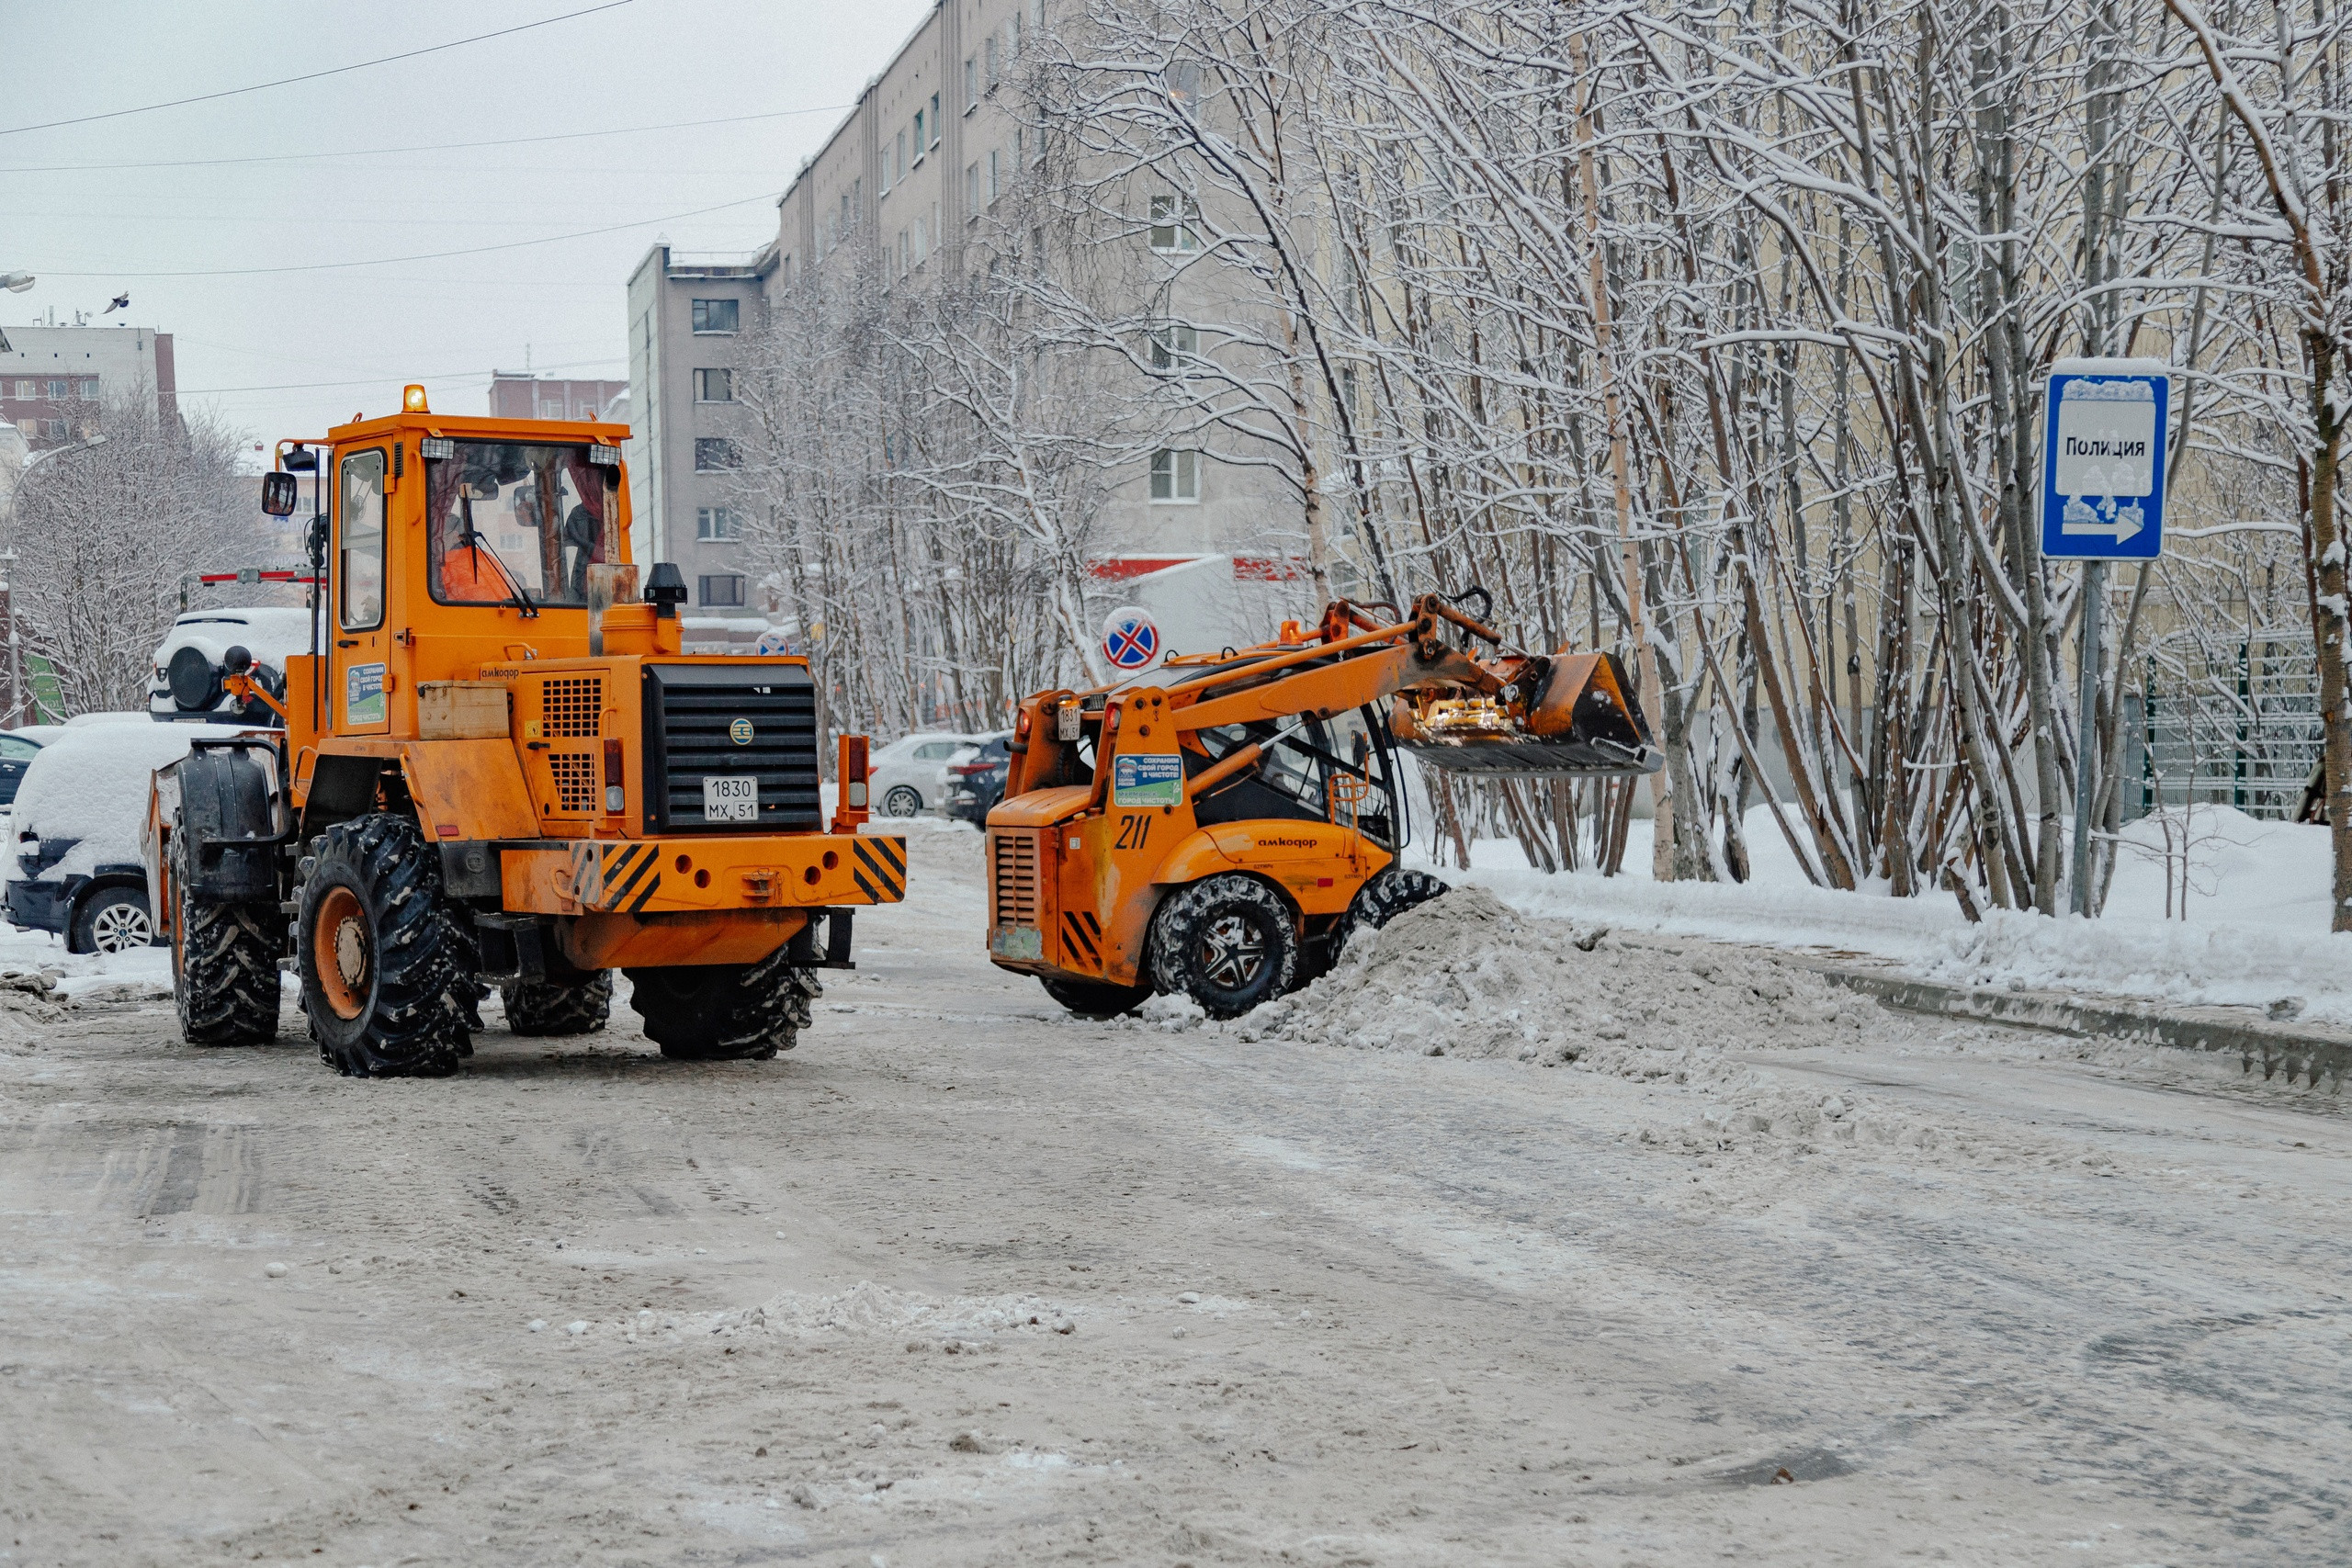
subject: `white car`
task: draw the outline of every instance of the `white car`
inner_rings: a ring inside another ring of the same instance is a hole
[[[949,760],[959,750],[982,738],[957,732],[920,732],[905,736],[869,756],[869,798],[877,816],[907,818],[941,806],[947,794]]]
[[[311,650],[309,612],[301,608],[265,607],[196,610],[180,615],[154,655],[149,714],[158,721],[189,723],[219,722],[275,727],[277,717],[258,701],[242,706],[223,691],[224,658],[231,646],[243,646],[254,656],[255,679],[275,697],[285,697],[285,658]]]
[[[145,821],[153,770],[185,756],[197,739],[223,739],[247,731],[236,728],[187,724],[157,726],[144,714],[81,715],[59,730],[30,761],[11,807],[5,902],[8,921],[18,928],[51,931],[64,937],[70,953],[109,953],[147,946],[154,933],[140,836]]]

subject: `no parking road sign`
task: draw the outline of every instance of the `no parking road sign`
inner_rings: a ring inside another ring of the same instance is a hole
[[[1105,621],[1102,648],[1107,660],[1119,671],[1131,672],[1144,670],[1151,665],[1161,652],[1159,631],[1147,612],[1139,607],[1128,606],[1113,611]]]
[[[2042,555],[2050,559],[2150,560],[2163,554],[2169,372],[2161,361],[2129,359],[2075,359],[2053,363],[2047,383],[2041,508]]]

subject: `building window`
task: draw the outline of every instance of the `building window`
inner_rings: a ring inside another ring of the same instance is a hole
[[[1165,254],[1193,253],[1200,249],[1200,240],[1196,226],[1199,217],[1197,205],[1180,193],[1153,196],[1150,202],[1149,246],[1153,251]]]
[[[918,107],[913,119],[913,154],[915,165],[919,166],[927,146],[925,136],[925,111]]]
[[[979,165],[977,162],[967,166],[966,196],[967,213],[967,221],[977,220],[980,209],[980,174]]]
[[[989,204],[992,207],[1001,195],[1002,182],[1001,154],[999,150],[991,149],[987,155],[987,165],[988,175],[987,185]]]
[[[966,112],[969,113],[978,107],[979,94],[979,83],[978,60],[968,56],[964,64],[965,93],[967,103]]]
[[[47,383],[49,399],[52,400],[63,400],[74,396],[74,383],[70,380],[59,378],[51,380]]]
[[[930,228],[923,220],[918,219],[913,227],[913,265],[922,266],[927,259],[930,242]]]
[[[700,604],[706,607],[741,607],[744,603],[744,577],[730,575],[702,575],[699,580]]]
[[[929,107],[931,130],[927,147],[935,150],[941,143],[941,99],[939,94],[935,93],[930,96]]]
[[[731,542],[740,539],[740,515],[731,509],[721,507],[703,507],[696,510],[696,539],[701,542]]]
[[[904,181],[908,167],[908,141],[906,132],[900,131],[897,135],[892,154],[895,176],[898,181]]]
[[[1023,20],[1020,11],[1016,8],[1008,19],[1006,39],[1009,59],[1019,59],[1023,44]]]
[[[699,368],[695,371],[695,390],[696,402],[725,403],[733,401],[730,368]]]
[[[718,472],[735,469],[741,465],[736,441],[725,438],[696,438],[694,443],[695,469],[698,472]]]
[[[992,31],[984,41],[985,74],[985,85],[991,90],[998,85],[1000,78],[999,39]]]
[[[1199,453],[1187,449],[1162,449],[1153,454],[1150,471],[1150,500],[1155,502],[1196,502],[1199,499]]]
[[[1165,370],[1178,367],[1198,355],[1198,334],[1196,327],[1184,323],[1170,323],[1151,333],[1150,360],[1153,369]]]
[[[64,440],[67,435],[66,421],[53,417],[43,422],[43,431],[46,438],[51,440]]]
[[[692,331],[696,333],[733,333],[739,331],[739,301],[732,299],[695,299],[691,301],[691,318]]]

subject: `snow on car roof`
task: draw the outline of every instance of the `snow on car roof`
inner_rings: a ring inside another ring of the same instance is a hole
[[[244,645],[256,660],[281,670],[288,656],[311,650],[310,611],[297,607],[264,606],[246,608],[219,608],[187,613],[178,617],[153,657],[156,666],[167,666],[173,655],[183,647],[194,647],[218,665],[231,646]]]
[[[159,724],[144,714],[78,715],[28,762],[12,808],[12,828],[18,837],[73,839],[80,841],[49,875],[55,877],[92,872],[98,863],[139,861],[139,840],[153,770],[187,755],[194,741],[255,733],[240,726]],[[0,856],[0,872],[16,875],[14,847]]]

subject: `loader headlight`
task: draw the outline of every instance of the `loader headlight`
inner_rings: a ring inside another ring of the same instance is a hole
[[[453,438],[426,436],[420,441],[420,451],[422,457],[427,460],[447,460],[454,458],[456,443]]]
[[[621,461],[621,453],[616,448],[605,445],[589,447],[588,459],[592,465],[605,467],[618,467]]]

